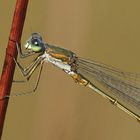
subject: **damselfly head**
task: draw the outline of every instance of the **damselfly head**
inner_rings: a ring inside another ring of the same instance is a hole
[[[32,33],[31,37],[28,39],[25,45],[25,48],[29,50],[37,53],[41,52],[45,50],[44,41],[43,43],[42,38],[39,33]]]

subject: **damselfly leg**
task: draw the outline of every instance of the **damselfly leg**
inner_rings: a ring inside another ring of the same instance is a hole
[[[35,65],[29,73],[28,76],[30,77],[33,73],[36,68],[40,65],[40,67],[36,81],[34,86],[33,89],[29,90],[31,91],[22,92],[10,95],[9,95],[3,98],[15,97],[19,96],[24,95],[34,94],[38,86],[41,74],[43,67],[43,65],[44,61],[42,61],[44,60],[40,61],[40,63]],[[20,67],[19,69],[22,71],[22,70]],[[29,79],[28,78],[28,80],[29,80]]]
[[[40,64],[43,60],[43,58],[41,57],[37,57],[30,65],[25,68],[24,69],[22,65],[21,67],[21,64],[14,59],[15,62],[18,68],[22,74],[23,76],[24,78],[25,76],[26,80],[29,80],[31,76],[35,70]]]
[[[37,68],[39,66],[40,66],[37,78],[35,84],[31,90],[26,92],[22,92],[10,95],[3,97],[3,99],[11,97],[14,97],[22,95],[27,95],[31,94],[35,92],[38,86],[42,70],[44,61],[44,58],[39,56],[37,58],[33,60],[34,61],[30,63],[32,64],[30,64],[25,68],[14,58],[13,58],[15,62],[17,67],[20,71],[23,77],[26,78],[26,81],[15,81],[15,80],[12,82],[19,82],[17,83],[25,82],[29,81],[29,80],[33,73]],[[34,52],[30,51],[29,52],[25,52],[23,53],[20,45],[16,42],[16,45],[18,52],[20,58],[26,58],[33,55],[34,54],[35,54]]]
[[[20,58],[26,58],[35,54],[35,52],[31,51],[26,52],[22,52],[21,45],[22,44],[15,41],[11,40],[11,41],[15,42],[16,47],[18,52],[18,54]],[[15,80],[13,80],[13,82],[22,83],[27,81],[22,80],[22,81],[17,80],[19,81]],[[13,58],[15,62],[16,62],[15,58]]]

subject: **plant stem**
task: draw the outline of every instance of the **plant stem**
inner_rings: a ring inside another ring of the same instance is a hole
[[[0,139],[1,139],[3,128],[6,112],[9,99],[7,98],[2,99],[2,98],[8,96],[6,95],[10,95],[10,91],[11,89],[14,72],[15,68],[15,64],[13,58],[16,58],[17,56],[17,51],[15,46],[15,42],[20,42],[21,37],[24,23],[26,12],[27,7],[28,3],[28,0],[17,0],[12,24],[9,38],[8,45],[6,49],[6,53],[3,68],[0,83],[0,118]]]

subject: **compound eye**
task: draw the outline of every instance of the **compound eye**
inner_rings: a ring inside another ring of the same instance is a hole
[[[32,44],[36,46],[40,46],[38,45],[40,44],[38,39],[32,39]]]

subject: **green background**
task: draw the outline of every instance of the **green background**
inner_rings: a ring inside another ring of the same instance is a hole
[[[7,112],[6,117],[2,140],[94,140],[135,140],[140,138],[140,124],[124,112],[113,106],[103,98],[97,95],[91,90],[76,84],[74,82],[71,78],[55,67],[49,64],[45,64],[38,90],[37,90],[36,95],[22,96],[10,99]],[[81,57],[102,62],[106,64],[111,65],[125,71],[140,72],[139,56],[140,46],[140,1],[136,0],[116,0],[118,1],[107,0],[44,0],[36,1],[30,0],[28,7],[27,15],[22,38],[22,46],[32,32],[37,32],[41,33],[45,41],[51,44],[56,44],[71,50]],[[15,0],[9,1],[0,0],[0,17],[1,21],[0,34],[0,45],[1,49],[0,54],[0,71],[2,71],[2,67],[5,55],[5,51],[9,34],[15,4]],[[26,91],[26,85],[14,85],[12,92]],[[30,59],[28,60],[20,60],[25,64],[29,63]],[[18,70],[15,75],[16,80],[20,76]],[[31,85],[35,78],[33,78],[27,85]]]

